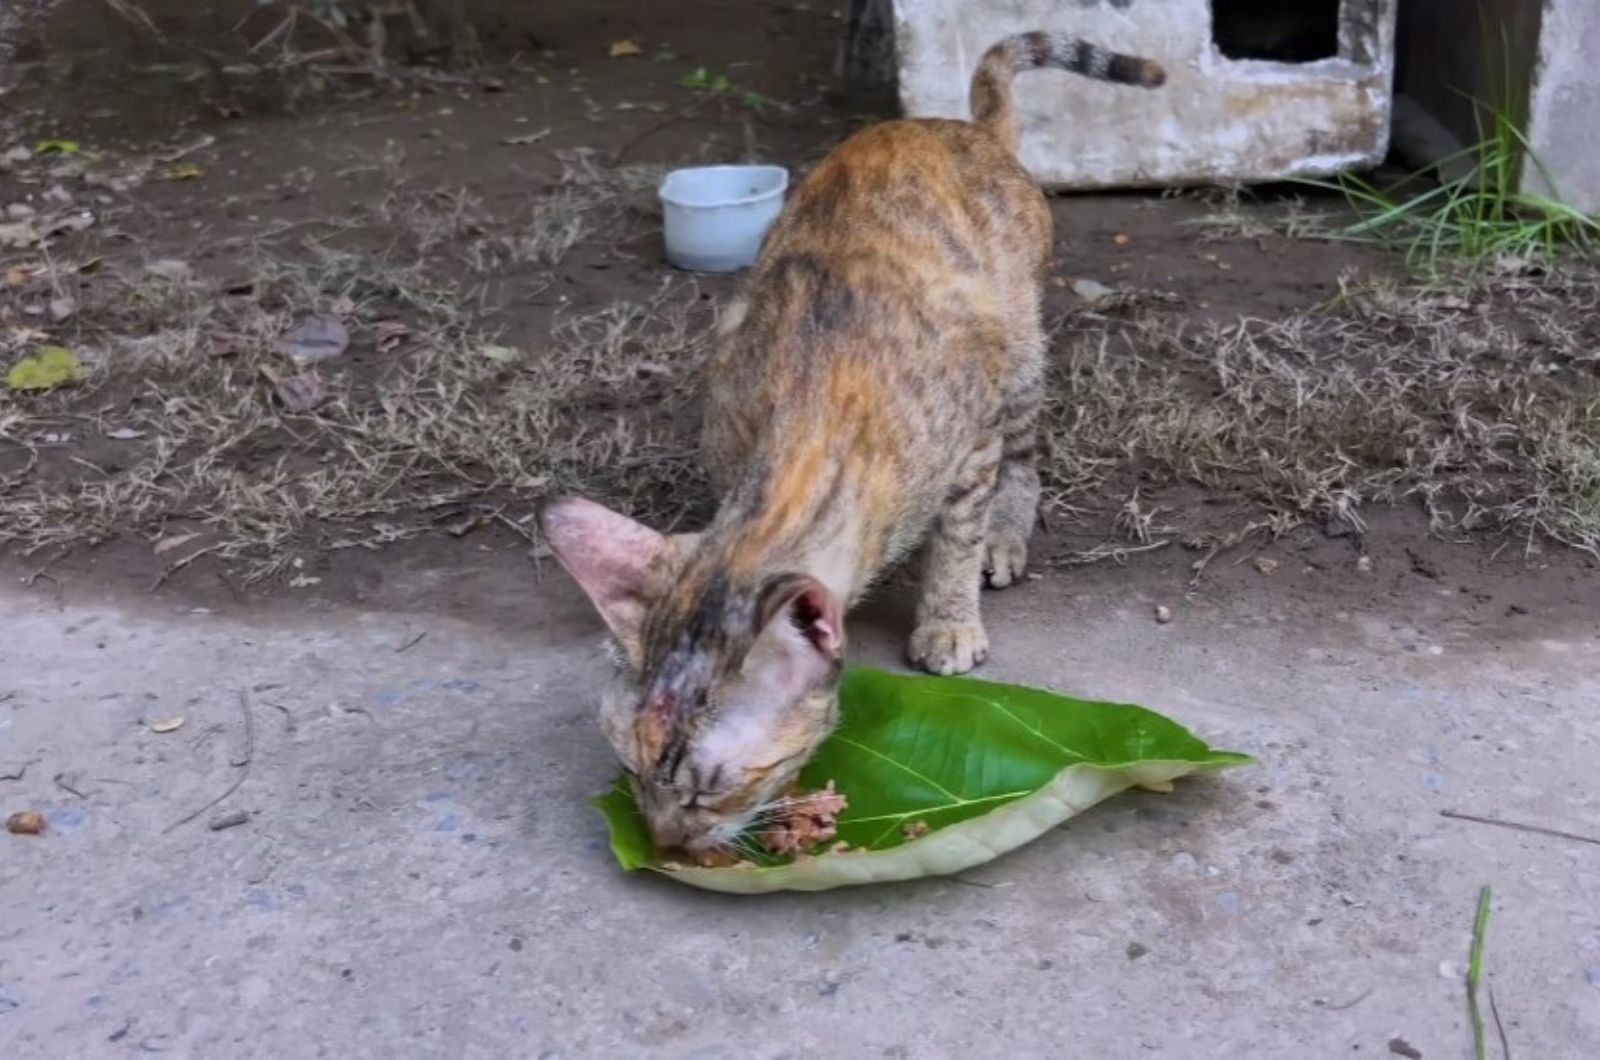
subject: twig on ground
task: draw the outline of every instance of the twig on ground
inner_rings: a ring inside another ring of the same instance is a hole
[[[1504,1060],[1511,1060],[1512,1055],[1506,1030],[1501,1018],[1492,985],[1487,990],[1490,1003],[1491,1013],[1494,1020],[1501,1045]]]
[[[222,546],[218,543],[200,549],[180,559],[167,567],[152,583],[147,591],[152,593],[158,590],[167,580],[199,558],[219,550]]]
[[[1375,988],[1369,987],[1349,1001],[1337,1004],[1330,1004],[1325,1006],[1328,1011],[1344,1011],[1353,1008],[1369,997],[1374,993]]]
[[[253,716],[246,693],[241,689],[237,694],[244,719],[245,747],[243,759],[237,761],[230,759],[228,764],[241,770],[224,791],[206,804],[163,829],[164,835],[185,824],[192,822],[229,797],[241,786],[250,773],[254,755],[255,743]]]
[[[1128,546],[1103,543],[1090,549],[1071,552],[1052,557],[1049,561],[1050,566],[1072,567],[1090,565],[1110,559],[1121,566],[1130,555],[1158,550],[1172,544],[1171,538],[1140,545]]]
[[[1600,846],[1600,837],[1589,836],[1540,826],[1469,814],[1446,809],[1439,811],[1440,815],[1447,818],[1537,834]]]
[[[86,794],[79,790],[67,779],[68,775],[66,772],[58,772],[52,778],[53,783],[65,791],[80,799],[87,799]]]
[[[402,654],[414,647],[427,637],[428,631],[424,630],[408,640],[403,644],[395,649],[395,654]]]

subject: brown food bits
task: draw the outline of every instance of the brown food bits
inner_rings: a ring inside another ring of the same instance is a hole
[[[903,826],[903,832],[905,839],[909,841],[920,838],[928,833],[930,829],[928,824],[922,820],[910,821]]]
[[[46,824],[44,817],[36,811],[20,811],[10,815],[5,824],[9,833],[20,835],[39,835],[45,830]]]
[[[793,797],[780,816],[761,832],[758,840],[767,852],[783,856],[797,856],[811,853],[819,845],[836,836],[837,817],[847,806],[847,798],[835,790],[831,779],[822,791]]]

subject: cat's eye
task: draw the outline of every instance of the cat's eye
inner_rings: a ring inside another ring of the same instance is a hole
[[[713,808],[731,793],[727,791],[700,791],[691,794],[683,804],[684,809],[709,809]]]

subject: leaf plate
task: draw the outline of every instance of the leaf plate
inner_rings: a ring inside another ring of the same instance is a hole
[[[727,868],[670,867],[656,859],[645,824],[624,781],[592,801],[608,821],[612,851],[624,870],[656,870],[692,886],[733,893],[810,890],[956,873],[987,862],[1030,841],[1108,797],[1135,785],[1165,791],[1180,776],[1252,762],[1247,755],[1213,749],[1172,720],[1137,706],[1086,701],[1035,688],[963,678],[916,676],[851,666],[841,679],[841,723],[800,774],[802,789],[822,788],[830,779],[850,802],[838,820],[838,837],[850,850]],[[927,833],[908,839],[907,825],[926,823]]]

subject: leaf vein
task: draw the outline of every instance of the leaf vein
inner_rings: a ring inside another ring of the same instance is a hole
[[[836,733],[833,738],[835,741],[849,745],[895,766],[931,787],[948,798],[959,802],[963,798],[934,780],[908,765],[877,750]]]

